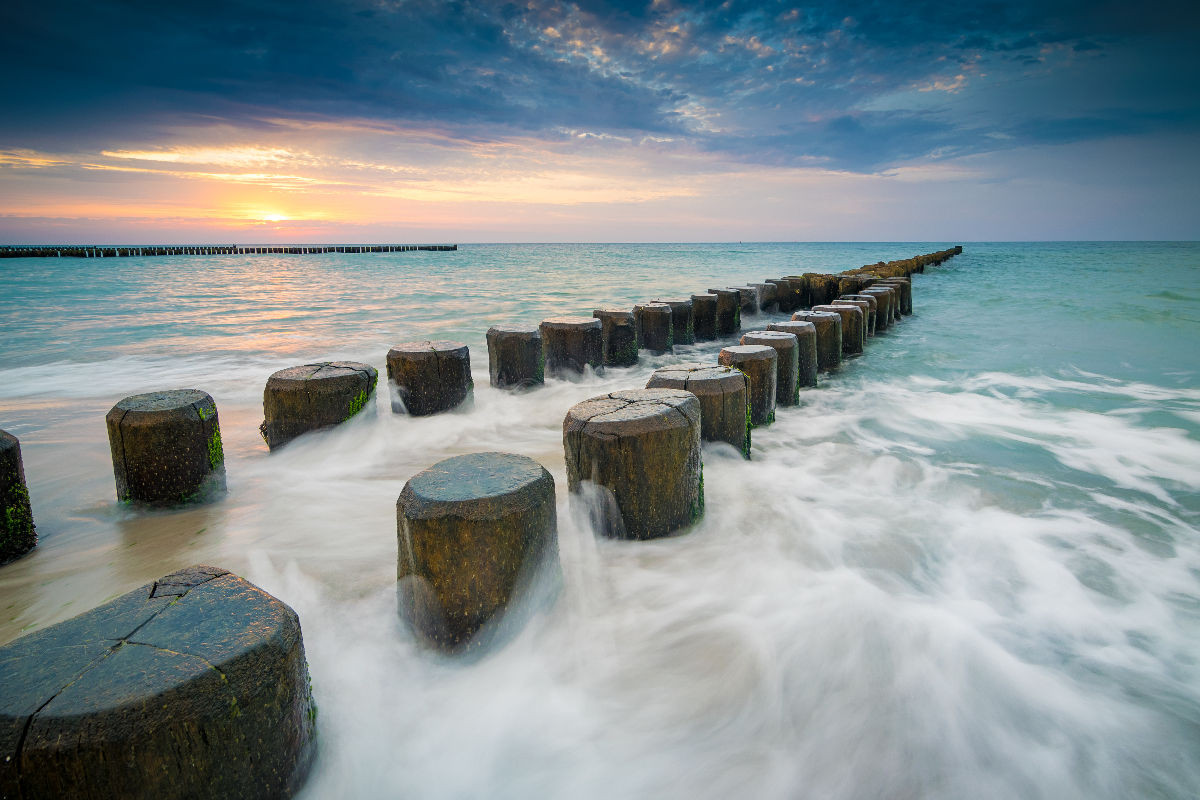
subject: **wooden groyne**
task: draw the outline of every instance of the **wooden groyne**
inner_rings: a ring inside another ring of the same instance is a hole
[[[0,647],[0,728],[24,733],[0,739],[0,797],[113,796],[159,800],[236,796],[288,798],[301,788],[317,748],[316,720],[298,617],[282,602],[221,568],[195,564],[84,614]],[[563,444],[569,496],[586,510],[598,534],[619,539],[651,539],[686,531],[705,515],[703,442],[725,442],[749,459],[752,431],[800,409],[799,387],[817,387],[817,374],[865,351],[873,313],[878,333],[912,314],[912,275],[962,252],[956,248],[833,274],[809,273],[637,307],[659,316],[658,320],[622,309],[599,309],[594,317],[553,317],[532,328],[493,328],[487,336],[491,384],[521,392],[539,386],[547,375],[565,378],[637,361],[636,351],[671,352],[677,319],[701,341],[735,336],[744,321],[772,308],[792,318],[746,334],[703,362],[673,364],[655,371],[644,387],[615,391],[572,405],[563,419]],[[425,644],[452,653],[485,644],[500,630],[511,636],[523,617],[504,618],[534,597],[535,575],[546,571],[545,586],[561,583],[554,476],[534,460],[512,453],[484,452],[446,458],[407,481],[397,501],[397,612]],[[136,395],[120,401],[107,416],[118,499],[145,508],[219,499],[225,487],[224,456],[215,403],[209,394],[193,389]],[[294,436],[348,422],[372,400],[379,377],[372,366],[351,362],[320,362],[272,374],[264,391],[264,437],[272,451]],[[473,396],[469,349],[460,342],[436,341],[399,344],[386,356],[393,411],[418,416],[455,410]],[[0,430],[0,563],[27,554],[37,542],[17,439]],[[357,245],[325,248],[230,248],[226,252],[391,252]]]
[[[197,245],[157,245],[108,247],[92,245],[0,245],[0,258],[49,257],[103,258],[196,255],[232,255],[283,254],[300,255],[330,253],[367,253],[429,251],[445,252],[458,250],[458,244],[416,245],[379,244],[375,245],[323,245],[285,246]]]

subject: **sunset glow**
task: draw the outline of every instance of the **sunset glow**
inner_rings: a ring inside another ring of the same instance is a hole
[[[52,47],[6,53],[8,106],[30,109],[0,124],[0,240],[169,238],[179,226],[222,242],[247,227],[281,238],[506,240],[1072,238],[1186,238],[1200,233],[1190,208],[1200,177],[1195,145],[1198,100],[1178,66],[1196,59],[1175,28],[1145,21],[1125,35],[1101,35],[1112,22],[1101,15],[1044,20],[1032,6],[991,21],[879,11],[765,5],[734,11],[657,1],[643,8],[527,5],[519,13],[485,3],[466,5],[462,18],[442,26],[445,9],[425,2],[362,10],[369,24],[339,22],[302,62],[279,68],[293,50],[287,26],[259,32],[254,57],[213,37],[187,65],[162,56],[177,32],[151,19],[127,20],[150,44],[140,52],[102,56],[120,76],[93,80],[82,66],[98,33]],[[52,89],[44,53],[70,53],[81,72],[71,92]],[[443,64],[437,80],[421,77],[427,63]],[[102,30],[119,20],[102,15],[89,20]],[[89,125],[66,122],[85,108]],[[136,97],[131,116],[114,113]]]

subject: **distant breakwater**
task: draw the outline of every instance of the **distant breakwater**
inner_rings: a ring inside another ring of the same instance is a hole
[[[330,253],[361,253],[427,251],[458,251],[458,244],[415,245],[380,244],[376,245],[272,245],[254,246],[228,245],[151,245],[108,247],[92,245],[48,245],[28,246],[0,245],[0,258],[37,257],[52,257],[103,258],[192,255],[226,255],[285,254],[300,255]]]

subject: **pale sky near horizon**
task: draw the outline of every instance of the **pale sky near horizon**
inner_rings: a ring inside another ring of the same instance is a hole
[[[651,0],[506,3],[372,0],[295,3],[278,0],[195,4],[50,2],[7,4],[0,14],[5,31],[0,125],[0,242],[662,241],[1200,239],[1200,4],[1193,2],[864,2],[766,3]]]

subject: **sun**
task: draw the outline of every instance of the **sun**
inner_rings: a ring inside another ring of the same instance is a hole
[[[290,218],[285,215],[276,213],[265,214],[259,216],[260,219],[265,222],[279,222],[286,221]]]

